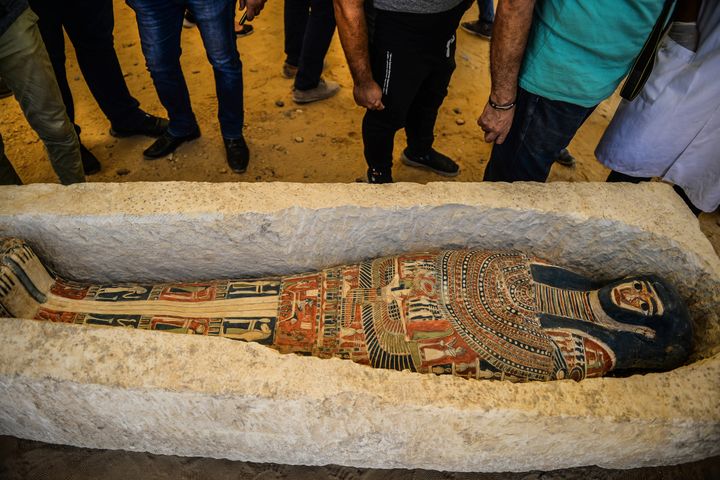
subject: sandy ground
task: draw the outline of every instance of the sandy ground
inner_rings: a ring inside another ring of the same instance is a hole
[[[334,466],[306,467],[238,462],[224,460],[157,455],[129,452],[96,450],[52,445],[0,436],[0,477],[6,480],[62,479],[67,480],[118,480],[135,479],[178,480],[182,479],[263,480],[541,480],[627,480],[631,479],[654,480],[714,480],[720,477],[720,457],[682,465],[658,468],[644,468],[629,470],[610,470],[597,467],[586,467],[543,472],[538,471],[522,473],[460,473],[419,470],[381,470]]]
[[[89,178],[92,182],[163,181],[177,180],[221,182],[254,181],[351,182],[365,174],[360,127],[363,111],[352,102],[351,80],[337,38],[333,42],[326,63],[325,77],[339,82],[343,88],[336,97],[325,102],[304,106],[293,105],[290,94],[291,82],[279,76],[283,59],[282,2],[270,1],[260,18],[253,23],[257,33],[238,41],[245,71],[246,135],[253,155],[248,173],[238,176],[227,169],[219,130],[213,78],[196,29],[183,30],[183,65],[203,138],[183,146],[171,157],[154,161],[143,160],[141,151],[152,142],[148,138],[115,139],[108,134],[109,126],[91,96],[77,68],[71,47],[68,52],[69,79],[76,99],[77,122],[83,127],[82,140],[103,163],[103,171]],[[0,437],[0,478],[124,479],[128,478],[189,479],[202,478],[355,480],[386,479],[533,479],[720,478],[720,458],[682,466],[628,471],[613,471],[592,467],[551,472],[532,472],[521,474],[462,474],[416,471],[386,471],[331,467],[295,467],[72,448]],[[450,181],[480,181],[490,150],[475,123],[489,92],[488,55],[489,43],[462,32],[458,33],[457,68],[448,97],[438,117],[436,148],[457,159],[462,173]],[[7,154],[26,183],[57,182],[37,137],[27,125],[14,99],[0,100],[0,126]],[[155,114],[163,113],[143,62],[133,12],[120,0],[116,0],[116,46],[131,92],[139,99],[144,109]],[[579,161],[574,169],[555,165],[549,181],[604,181],[608,171],[596,161],[593,151],[618,102],[617,95],[599,106],[577,135],[570,148]],[[399,164],[393,169],[396,181],[427,182],[447,179]],[[700,216],[701,226],[720,253],[720,213]],[[404,146],[404,135],[397,135],[396,157]],[[476,14],[473,8],[466,18]]]
[[[270,1],[261,16],[254,22],[255,34],[238,40],[245,71],[246,135],[253,155],[247,174],[238,175],[227,169],[218,123],[212,70],[206,59],[197,29],[184,30],[182,61],[193,103],[203,134],[201,139],[181,147],[174,155],[155,161],[144,160],[141,153],[152,141],[143,137],[118,140],[108,134],[109,125],[91,96],[76,65],[72,48],[68,48],[68,77],[75,96],[77,122],[83,127],[82,141],[102,162],[104,170],[88,179],[95,182],[174,180],[220,182],[233,181],[351,182],[364,175],[366,168],[362,155],[360,126],[363,110],[353,104],[350,75],[336,36],[327,57],[325,76],[340,83],[343,88],[335,98],[311,105],[297,106],[290,100],[291,81],[279,76],[283,59],[282,2]],[[457,70],[452,81],[449,95],[438,116],[436,147],[458,161],[462,173],[450,181],[480,181],[492,147],[483,142],[481,132],[474,122],[483,108],[489,89],[488,57],[489,43],[460,30],[458,34]],[[26,183],[57,181],[36,135],[27,125],[14,99],[0,100],[0,121],[7,154]],[[122,0],[116,0],[116,47],[131,91],[149,113],[163,114],[142,57],[133,13]],[[604,181],[608,171],[596,161],[593,151],[619,100],[615,96],[602,104],[581,129],[569,148],[579,160],[575,169],[555,165],[549,181]],[[428,182],[448,179],[397,163],[394,172],[395,181]],[[720,214],[702,220],[703,228],[720,252]],[[399,133],[396,144],[396,159],[404,145],[404,135]],[[474,7],[465,16],[469,19],[477,14]]]

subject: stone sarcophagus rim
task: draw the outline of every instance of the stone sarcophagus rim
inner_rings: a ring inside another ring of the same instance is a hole
[[[528,471],[587,465],[621,468],[681,463],[720,454],[720,261],[690,212],[667,185],[434,183],[427,185],[194,184],[176,183],[45,185],[0,188],[0,235],[24,238],[60,276],[88,282],[174,281],[296,273],[383,255],[442,248],[511,248],[527,251],[597,279],[614,279],[628,274],[655,273],[672,280],[686,301],[694,321],[696,347],[691,363],[673,371],[619,378],[513,384],[372,369],[344,361],[282,355],[260,345],[215,338],[57,324],[20,319],[2,319],[0,359],[0,434],[76,446],[305,465],[335,464],[382,468],[417,468],[459,471]]]

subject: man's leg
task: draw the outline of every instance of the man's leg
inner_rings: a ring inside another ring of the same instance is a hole
[[[479,11],[478,20],[474,21],[468,21],[461,24],[462,29],[470,33],[489,40],[492,36],[492,29],[494,22],[494,9],[493,0],[477,0],[478,9]]]
[[[440,63],[425,80],[422,84],[408,112],[405,128],[408,146],[403,155],[403,161],[406,165],[427,168],[441,175],[448,176],[456,176],[459,172],[459,166],[451,159],[433,149],[435,125],[439,109],[447,95],[449,83],[455,68],[454,55],[447,59],[441,59]]]
[[[477,0],[477,3],[479,11],[479,21],[492,24],[494,21],[494,7],[493,0]]]
[[[130,129],[144,121],[145,114],[139,109],[139,103],[129,92],[114,46],[114,17],[112,0],[67,0],[61,8],[65,29],[75,49],[78,63],[87,84],[102,111],[115,128]],[[40,1],[57,3],[56,0],[38,0]]]
[[[62,22],[62,13],[65,7],[61,3],[54,0],[30,0],[29,3],[33,11],[39,17],[38,26],[55,74],[56,79],[61,92],[68,116],[73,123],[75,121],[74,103],[72,93],[68,83],[66,71],[65,40]]]
[[[199,128],[191,106],[189,94],[180,63],[181,48],[180,39],[185,8],[182,3],[171,0],[127,0],[128,5],[135,11],[143,53],[160,101],[169,114],[169,123],[167,132],[171,137],[180,138],[198,135]]]
[[[557,155],[562,149],[567,147],[577,131],[594,109],[559,101],[548,100],[519,88],[515,114],[510,132],[503,144],[495,144],[484,175],[484,181],[532,181],[545,182]]]
[[[300,90],[309,90],[318,86],[323,68],[323,63],[335,30],[335,20],[332,0],[311,0],[311,13],[307,25],[302,45],[302,51],[295,80],[295,89]]]
[[[462,11],[458,11],[457,17],[447,19],[451,24],[447,35],[438,37],[433,48],[434,54],[431,59],[432,67],[428,74],[421,84],[408,113],[406,127],[408,150],[415,155],[425,155],[431,151],[434,140],[434,130],[439,109],[447,96],[449,83],[456,68],[455,56],[456,48],[456,28]]]
[[[69,118],[73,123],[79,139],[81,128],[75,121],[74,101],[67,78],[65,48],[65,41],[63,27],[63,20],[67,8],[66,4],[52,0],[30,0],[30,6],[39,17],[38,24],[45,47],[48,52]],[[100,163],[93,153],[84,146],[80,140],[80,149],[84,172],[89,175],[99,172],[101,168]]]
[[[0,135],[0,185],[22,185],[22,181],[7,157],[4,152],[4,144],[2,139],[2,135]]]
[[[283,70],[284,76],[291,79],[294,75],[300,62],[300,58],[303,46],[303,42],[309,18],[310,0],[285,0],[284,5],[284,32],[285,36],[284,45],[284,49],[286,56],[285,63],[296,69],[292,72]]]
[[[218,102],[218,114],[228,165],[236,173],[244,173],[248,167],[250,156],[249,149],[243,135],[244,121],[244,109],[242,65],[237,48],[234,26],[236,0],[188,0],[189,6],[195,15],[207,56],[213,68]]]
[[[244,112],[242,63],[237,49],[234,31],[234,20],[235,0],[190,0],[189,5],[196,17],[198,26],[208,59],[213,67],[218,101],[218,113],[222,135],[224,139],[239,139],[243,137]]]
[[[12,89],[30,125],[37,133],[47,148],[50,160],[62,184],[84,182],[84,178],[77,135],[66,113],[61,94],[54,75],[51,63],[42,41],[37,25],[37,16],[28,8],[0,38],[0,75]]]
[[[370,46],[370,58],[373,77],[383,91],[382,101],[385,107],[383,110],[367,110],[363,120],[362,129],[365,159],[369,168],[368,179],[374,183],[384,183],[392,180],[391,173],[393,158],[394,137],[397,131],[405,126],[409,110],[431,68],[426,59],[417,50],[413,42],[403,42],[403,32],[399,32],[392,13],[378,11],[375,20],[375,31]]]

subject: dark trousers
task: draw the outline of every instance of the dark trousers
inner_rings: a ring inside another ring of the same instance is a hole
[[[559,151],[567,147],[579,128],[594,110],[595,106],[588,108],[561,101],[553,101],[518,88],[518,94],[514,117],[510,132],[502,145],[495,144],[484,175],[484,181],[532,181],[545,182]]]
[[[31,9],[39,16],[39,27],[44,43],[49,55],[69,118],[74,122],[75,116],[73,97],[68,83],[65,65],[65,47],[63,27],[74,47],[79,67],[89,88],[99,106],[114,128],[124,129],[131,128],[143,119],[144,114],[139,108],[139,103],[129,92],[115,51],[113,34],[114,18],[112,0],[30,0]]]
[[[479,21],[487,23],[494,23],[494,5],[492,0],[477,0],[477,3],[479,11]]]
[[[446,97],[450,80],[455,68],[456,31],[460,20],[468,4],[464,2],[450,11],[434,14],[412,14],[375,10],[374,27],[370,42],[371,67],[374,79],[382,89],[385,109],[380,111],[367,110],[362,125],[365,158],[370,168],[387,172],[392,167],[394,137],[398,129],[405,128],[409,150],[414,154],[421,155],[429,152],[434,141],[434,128],[439,108]]]
[[[237,139],[242,137],[244,117],[242,64],[237,50],[234,23],[236,0],[125,0],[136,14],[143,52],[159,98],[168,113],[169,119],[168,133],[174,136],[184,136],[192,134],[199,129],[191,105],[188,89],[180,64],[181,46],[180,42],[184,12],[188,8],[195,17],[207,56],[213,68],[218,102],[218,113],[222,135],[225,139]]]
[[[84,175],[78,138],[66,112],[49,57],[46,51],[37,25],[38,17],[29,7],[23,12],[0,37],[0,76],[12,91],[30,125],[38,135],[46,147],[50,161],[61,182],[65,184],[84,182]],[[4,153],[4,145],[0,137],[0,184],[20,184],[20,179]]]
[[[298,70],[295,79],[295,88],[299,90],[307,90],[317,87],[323,70],[323,63],[334,33],[336,25],[332,0],[285,0],[284,9],[285,44],[286,62],[291,65],[297,66]]]

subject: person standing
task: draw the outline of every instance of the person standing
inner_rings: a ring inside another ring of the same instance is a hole
[[[393,148],[395,133],[401,128],[405,128],[408,143],[401,158],[406,165],[425,168],[444,176],[456,176],[460,168],[452,159],[433,149],[435,123],[439,109],[446,97],[449,83],[455,68],[456,32],[461,18],[469,4],[466,0],[375,0],[374,4],[361,0],[335,0],[336,14],[339,34],[351,72],[354,84],[354,97],[357,104],[367,109],[362,126],[365,159],[368,165],[367,177],[370,183],[392,183]]]
[[[485,133],[485,141],[495,143],[484,176],[485,181],[545,181],[552,165],[562,150],[567,147],[576,132],[600,102],[611,95],[628,72],[669,0],[597,0],[590,2],[558,0],[499,0],[491,47],[491,68],[492,86],[488,101],[478,122]]]
[[[135,135],[160,136],[168,125],[166,120],[148,114],[140,109],[138,101],[130,94],[114,48],[114,17],[112,0],[29,0],[30,7],[39,18],[38,26],[50,58],[68,115],[80,137],[81,128],[75,122],[75,112],[73,96],[67,79],[66,67],[64,29],[74,47],[79,67],[93,96],[111,125],[110,134],[117,137],[125,137]],[[81,142],[80,147],[85,174],[90,175],[99,172],[101,168],[99,161]]]
[[[200,137],[200,130],[191,106],[189,93],[180,62],[181,48],[180,41],[185,9],[190,10],[195,17],[209,61],[213,67],[218,103],[218,115],[228,163],[235,173],[244,173],[248,166],[250,154],[243,134],[244,118],[242,65],[235,41],[234,22],[237,0],[187,0],[180,2],[173,0],[125,0],[135,12],[144,56],[160,100],[168,112],[169,124],[166,132],[144,151],[146,159],[157,159],[172,153],[182,144]],[[247,19],[251,20],[260,13],[266,0],[240,0],[240,8],[247,8]]]
[[[28,122],[38,135],[46,147],[51,163],[61,182],[66,185],[85,181],[81,160],[78,137],[67,115],[48,55],[45,49],[37,24],[38,17],[32,12],[26,0],[0,0],[0,76],[14,94]],[[0,184],[22,184],[21,180],[4,152],[4,145],[0,135]]]
[[[341,89],[338,83],[326,80],[321,77],[325,57],[329,48],[335,29],[336,24],[333,8],[333,0],[285,0],[284,9],[285,52],[286,59],[282,69],[284,78],[294,78],[294,85],[292,95],[294,101],[301,104],[323,100],[333,96]]]
[[[477,0],[479,12],[478,20],[474,21],[462,22],[460,27],[467,32],[485,39],[490,40],[492,36],[492,29],[494,21],[494,7],[493,0]]]
[[[672,25],[660,45],[653,70],[638,97],[631,101],[622,101],[595,151],[597,159],[612,171],[607,181],[645,182],[652,177],[660,177],[673,184],[695,213],[715,211],[720,205],[720,83],[717,79],[720,75],[720,11],[715,0],[686,0],[678,4]]]

